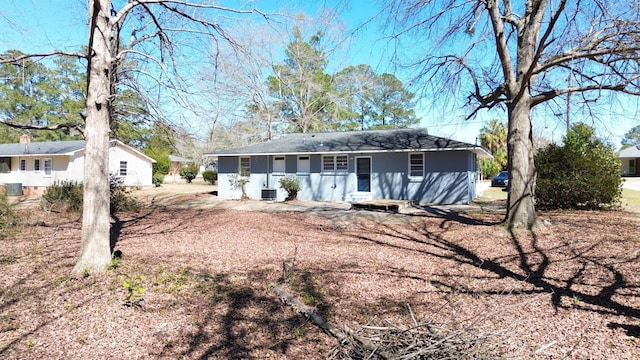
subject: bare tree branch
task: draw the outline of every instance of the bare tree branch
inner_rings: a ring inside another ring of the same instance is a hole
[[[15,123],[5,119],[0,119],[0,124],[2,124],[13,128],[27,130],[53,130],[53,131],[61,129],[74,129],[83,134],[83,127],[79,124],[67,123],[63,123],[50,126],[46,126],[26,124]]]
[[[59,56],[65,56],[72,57],[80,59],[86,59],[87,55],[82,53],[70,52],[56,50],[54,51],[38,53],[23,54],[13,57],[8,57],[4,55],[0,55],[0,64],[5,64],[17,62],[25,59],[40,58]]]

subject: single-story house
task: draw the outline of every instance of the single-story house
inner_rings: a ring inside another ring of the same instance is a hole
[[[168,175],[174,175],[179,173],[180,169],[181,169],[189,164],[193,162],[192,160],[182,157],[174,155],[169,155],[170,165],[170,167]]]
[[[248,196],[255,199],[272,199],[283,200],[287,193],[280,187],[279,180],[287,175],[295,175],[300,179],[302,188],[297,197],[302,200],[351,202],[374,199],[389,199],[412,200],[422,203],[447,204],[468,204],[476,197],[477,158],[491,158],[487,150],[480,146],[436,136],[429,135],[426,129],[395,129],[387,130],[289,134],[275,140],[204,154],[218,159],[218,197],[236,200],[241,197],[241,191],[232,185],[231,178],[245,175],[250,181],[244,186]]]
[[[621,176],[640,176],[640,169],[638,169],[640,158],[640,145],[636,145],[634,146],[628,147],[619,151],[618,156],[621,161]]]
[[[57,181],[74,181],[83,182],[84,172],[84,140],[71,141],[31,142],[27,135],[22,135],[19,143],[0,144],[0,184],[21,184],[23,193],[27,195],[41,193],[49,186]],[[109,169],[111,173],[122,178],[125,186],[152,186],[152,163],[156,161],[141,152],[117,140],[110,140]]]

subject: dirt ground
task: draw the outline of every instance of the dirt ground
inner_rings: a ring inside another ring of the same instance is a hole
[[[69,276],[79,250],[80,226],[77,215],[48,213],[22,202],[20,223],[0,243],[0,357],[10,359],[43,358],[67,359],[146,358],[215,359],[326,359],[337,342],[282,302],[272,290],[274,284],[280,284],[336,326],[356,331],[364,326],[411,326],[417,322],[431,324],[466,339],[486,338],[485,347],[498,349],[491,357],[523,359],[640,359],[640,217],[634,212],[541,212],[544,226],[532,232],[510,232],[501,225],[500,204],[469,207],[415,207],[399,213],[355,211],[340,203],[238,201],[217,199],[211,185],[166,184],[158,189],[142,189],[134,194],[147,205],[139,212],[118,214],[112,221],[113,249],[122,254],[104,274],[77,278]]]

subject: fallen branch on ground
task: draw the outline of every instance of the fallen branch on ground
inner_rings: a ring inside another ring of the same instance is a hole
[[[347,328],[342,329],[332,324],[318,314],[314,308],[304,304],[280,285],[274,285],[272,289],[282,302],[290,306],[297,312],[303,315],[324,332],[338,340],[338,344],[333,349],[328,359],[346,360],[359,359],[383,360],[394,359],[491,359],[498,358],[496,344],[489,341],[500,334],[487,334],[480,331],[475,326],[480,319],[464,325],[460,323],[456,324],[440,325],[429,322],[419,322],[408,303],[407,308],[412,321],[411,326],[362,326],[358,331],[353,331]]]
[[[299,313],[303,315],[327,334],[337,339],[341,343],[354,343],[367,352],[369,359],[391,359],[391,356],[366,340],[359,337],[348,329],[341,329],[325,320],[322,316],[317,313],[313,307],[306,305],[287,291],[281,285],[274,285],[272,289],[280,299],[284,303],[290,306]]]

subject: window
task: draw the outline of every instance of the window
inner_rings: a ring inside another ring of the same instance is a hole
[[[26,171],[26,159],[20,159],[19,162],[19,170],[22,171]]]
[[[249,157],[241,157],[240,160],[239,167],[240,175],[243,176],[250,176],[251,172],[250,159]]]
[[[0,173],[10,173],[11,169],[11,158],[5,157],[4,158],[0,158]]]
[[[283,173],[286,171],[285,156],[275,156],[273,159],[273,172],[276,173]]]
[[[127,161],[120,161],[119,174],[121,176],[127,176]]]
[[[322,171],[348,171],[348,156],[344,155],[339,155],[335,156],[331,155],[326,155],[328,156],[323,156]]]
[[[300,173],[309,173],[310,171],[310,157],[308,156],[300,156],[298,157],[297,166],[297,172]]]
[[[409,177],[424,177],[424,153],[411,153],[409,156]]]
[[[41,171],[40,164],[40,159],[34,159],[34,171],[38,172]]]
[[[348,169],[348,157],[345,155],[338,155],[340,156],[336,156],[336,170],[341,171],[347,171]]]
[[[52,172],[52,160],[50,159],[44,159],[43,163],[44,167],[44,172],[45,176],[51,176]]]
[[[325,171],[331,171],[335,170],[335,157],[333,156],[323,156],[323,161],[322,170]]]

